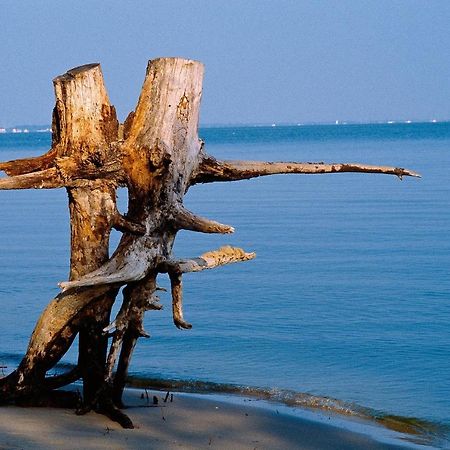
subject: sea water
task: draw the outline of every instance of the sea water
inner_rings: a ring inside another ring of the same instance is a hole
[[[198,185],[191,188],[184,201],[187,207],[198,214],[236,227],[234,235],[206,235],[189,232],[179,232],[174,250],[177,257],[193,257],[226,244],[257,252],[256,260],[184,276],[185,318],[194,325],[191,331],[179,331],[172,324],[169,294],[160,294],[165,310],[148,312],[144,325],[153,337],[139,340],[130,369],[132,377],[156,384],[166,380],[182,389],[255,393],[293,405],[314,406],[406,424],[444,438],[450,427],[450,123],[415,123],[256,127],[210,127],[199,130],[207,152],[219,158],[276,161],[355,162],[406,167],[421,173],[422,179],[369,174],[280,175],[239,182]],[[57,282],[68,278],[69,225],[65,190],[39,191],[0,191],[0,364],[12,369],[20,360],[38,316],[50,299],[58,293]],[[0,134],[0,161],[44,153],[50,147],[50,135],[45,133]],[[119,207],[126,212],[126,191],[119,191]],[[77,360],[74,350],[64,359],[69,363]],[[117,243],[120,233],[113,233],[112,247]],[[161,275],[160,284],[167,287],[168,281]]]

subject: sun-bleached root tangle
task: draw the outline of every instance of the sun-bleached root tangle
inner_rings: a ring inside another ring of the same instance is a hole
[[[172,249],[178,230],[227,234],[235,232],[233,227],[197,215],[183,207],[184,196],[193,184],[221,181],[235,181],[277,174],[374,173],[413,177],[420,175],[408,169],[352,163],[321,163],[240,161],[221,161],[207,155],[198,136],[198,122],[202,88],[203,66],[200,62],[178,58],[162,58],[149,62],[138,103],[123,124],[119,124],[114,106],[110,103],[99,64],[90,64],[73,69],[53,80],[56,98],[52,127],[52,148],[40,157],[0,163],[0,169],[8,176],[0,176],[0,190],[67,188],[71,227],[71,255],[69,280],[59,283],[63,291],[49,305],[38,320],[25,356],[16,371],[0,380],[0,402],[20,399],[27,402],[43,403],[48,392],[79,378],[83,379],[83,403],[79,413],[94,410],[104,414],[129,429],[133,426],[129,418],[119,410],[133,350],[139,337],[150,337],[143,327],[145,311],[161,309],[156,281],[158,274],[167,273],[170,279],[173,322],[177,328],[188,329],[193,326],[183,316],[183,274],[201,271],[253,259],[256,255],[237,248],[226,246],[190,259],[174,259]],[[54,377],[47,376],[79,335],[79,357],[76,369]],[[116,190],[120,186],[128,189],[128,212],[122,216],[117,209]],[[112,228],[123,233],[118,248],[109,257],[109,239]],[[123,285],[123,301],[117,316],[111,321],[110,314],[119,290]]]

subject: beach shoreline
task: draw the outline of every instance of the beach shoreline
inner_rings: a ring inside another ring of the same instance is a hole
[[[92,412],[83,416],[76,416],[72,410],[47,408],[23,408],[11,406],[0,407],[0,449],[57,449],[74,448],[74,441],[79,449],[133,449],[140,448],[163,449],[300,449],[372,449],[377,450],[417,448],[432,448],[405,441],[403,435],[387,434],[381,426],[378,435],[375,424],[369,434],[366,425],[359,423],[352,427],[350,421],[314,412],[290,414],[289,408],[245,397],[203,394],[191,394],[172,392],[168,396],[165,392],[140,389],[127,389],[125,395],[126,412],[135,423],[135,430],[125,430],[104,416]],[[154,396],[158,403],[154,405]]]

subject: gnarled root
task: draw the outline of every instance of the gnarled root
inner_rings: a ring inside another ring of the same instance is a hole
[[[90,402],[76,409],[76,415],[84,415],[91,411],[95,411],[96,413],[104,415],[118,423],[124,428],[129,429],[133,429],[134,427],[133,423],[129,417],[121,411],[118,406],[114,403],[112,396],[112,389],[109,384],[105,383]]]

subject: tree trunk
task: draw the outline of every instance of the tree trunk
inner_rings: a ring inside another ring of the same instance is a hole
[[[78,165],[89,159],[94,165],[101,165],[106,155],[98,149],[108,149],[110,145],[118,139],[118,123],[114,107],[110,103],[104,85],[102,73],[99,65],[88,65],[69,72],[65,75],[56,78],[54,82],[56,97],[53,126],[53,146],[59,149],[58,155],[79,160]],[[70,280],[75,280],[88,273],[97,269],[108,260],[110,230],[117,214],[115,187],[112,182],[100,180],[93,187],[68,188],[71,230]],[[117,289],[111,289],[104,294],[93,300],[91,306],[85,309],[79,329],[79,353],[78,364],[83,382],[83,399],[85,404],[90,405],[94,403],[98,392],[103,387],[107,345],[107,338],[102,331],[109,322],[110,312],[117,293]]]
[[[110,104],[104,87],[102,74],[99,65],[88,65],[73,70],[54,80],[56,100],[53,117],[53,143],[51,153],[56,168],[64,179],[66,170],[76,164],[80,167],[92,164],[101,164],[106,155],[103,149],[108,149],[111,143],[117,141],[118,125],[114,108]],[[115,185],[112,181],[96,180],[91,187],[68,188],[71,230],[71,246],[70,279],[74,280],[96,269],[106,262],[108,258],[110,229],[118,214],[115,201]],[[69,306],[61,315],[61,308],[55,304],[55,308],[62,323],[72,323],[69,339],[53,339],[53,349],[45,349],[46,354],[56,354],[58,359],[65,353],[72,342],[77,331],[80,333],[79,346],[79,369],[84,382],[84,402],[90,402],[103,381],[107,341],[101,330],[108,324],[110,311],[118,289],[107,288],[96,292],[87,293],[86,304],[92,303],[83,309],[83,320],[72,316],[74,311]],[[34,332],[34,337],[45,335],[68,334],[66,328],[47,330],[48,316],[44,320],[39,322]],[[27,360],[35,360],[41,348],[32,340],[27,355]],[[43,384],[45,373],[48,368],[46,363],[38,373],[32,374]],[[17,166],[34,169],[37,161],[23,160]],[[22,364],[24,368],[23,377],[25,385],[30,364]],[[46,169],[49,157],[44,160]],[[37,162],[43,162],[40,157]]]
[[[54,110],[52,148],[42,157],[0,163],[0,168],[10,176],[0,179],[0,189],[52,188],[64,187],[68,190],[71,227],[71,260],[69,281],[60,283],[63,292],[52,300],[41,316],[31,337],[27,352],[17,370],[0,381],[0,401],[41,399],[53,389],[82,376],[84,411],[96,409],[129,428],[134,425],[119,409],[133,350],[139,337],[149,337],[143,328],[143,320],[146,310],[160,310],[156,281],[157,273],[168,273],[171,284],[173,320],[177,328],[188,329],[193,326],[184,319],[182,305],[182,277],[184,273],[200,271],[254,258],[255,254],[231,247],[224,247],[187,260],[174,260],[172,250],[176,234],[181,229],[207,233],[232,233],[235,228],[195,215],[183,206],[184,196],[192,184],[220,181],[232,181],[279,173],[312,174],[350,172],[381,173],[403,176],[419,176],[407,169],[349,163],[342,164],[233,161],[219,161],[205,153],[204,146],[197,133],[202,86],[203,66],[199,62],[177,58],[162,58],[149,63],[141,94],[135,111],[131,113],[121,129],[118,124],[114,108],[110,105],[99,65],[93,64],[74,69],[55,79],[56,106]],[[54,378],[46,378],[46,372],[56,364],[71,345],[79,332],[79,366],[70,373]],[[116,186],[128,187],[128,212],[124,217],[117,211],[115,193]],[[109,235],[113,227],[124,233],[112,257],[108,256]],[[109,324],[112,306],[120,286],[124,286],[122,306],[116,318]],[[107,353],[109,332],[113,340]]]

